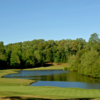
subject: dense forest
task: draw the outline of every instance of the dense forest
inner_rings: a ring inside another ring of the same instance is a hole
[[[65,69],[74,71],[78,71],[79,74],[82,74],[94,77],[100,77],[100,40],[97,33],[92,33],[90,37],[88,42],[81,38],[77,38],[76,40],[67,39],[65,40],[61,40],[57,41],[51,40],[46,41],[42,39],[29,41],[21,42],[12,44],[4,45],[3,42],[0,42],[0,69],[4,69],[21,68],[19,69],[26,68],[33,68],[37,66],[44,66],[45,64],[45,62],[50,62],[63,63],[67,63],[69,64],[68,68],[65,68]]]

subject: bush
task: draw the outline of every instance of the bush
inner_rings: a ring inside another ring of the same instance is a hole
[[[65,68],[62,70],[66,71],[67,69],[67,67],[63,67]]]

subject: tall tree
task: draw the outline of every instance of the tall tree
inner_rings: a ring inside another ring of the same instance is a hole
[[[0,69],[4,69],[6,66],[6,60],[5,53],[5,49],[3,43],[4,42],[0,42]]]

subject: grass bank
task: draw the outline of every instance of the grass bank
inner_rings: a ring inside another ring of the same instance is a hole
[[[64,68],[65,67],[69,64],[65,63],[62,63],[64,64],[58,63],[59,64],[55,63],[46,63],[51,66],[42,67],[44,66],[37,68],[33,68],[23,69],[26,70],[63,70]]]
[[[6,78],[2,78],[3,76],[8,74],[15,73],[19,73],[17,72],[21,70],[18,69],[12,69],[8,70],[0,70],[0,86],[20,86],[21,84],[21,80],[24,86],[28,85],[33,82],[36,82],[32,80],[22,79],[16,79]]]

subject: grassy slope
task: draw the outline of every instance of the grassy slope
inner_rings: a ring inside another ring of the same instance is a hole
[[[33,80],[29,80],[23,79],[24,80],[20,79],[16,79],[6,78],[1,78],[2,76],[12,73],[16,73],[21,70],[17,69],[12,69],[10,70],[0,70],[0,86],[19,86],[21,83],[22,80],[23,84],[24,85],[28,85],[33,82],[35,82]]]
[[[59,67],[55,66],[52,66],[48,67],[44,67],[36,68],[24,69],[25,70],[63,70],[64,67],[63,66]]]
[[[26,86],[24,85],[28,85],[33,82],[35,81],[29,80],[22,80],[23,86],[21,86],[21,79],[12,79],[0,78],[0,94],[1,98],[3,96],[18,96],[22,97],[20,96],[31,97],[46,98],[47,98],[66,99],[64,98],[68,99],[66,98],[100,98],[100,90],[98,89],[99,90],[95,89],[88,89],[72,88],[61,88],[57,87],[43,86]],[[15,73],[19,71],[20,70],[0,70],[0,77],[6,74],[13,73]],[[49,69],[58,69],[58,68],[62,66],[60,66],[56,67],[58,66],[52,66],[54,67],[50,67]],[[45,68],[38,68],[39,70],[42,69],[41,70]],[[46,68],[48,69],[47,66]],[[37,70],[36,68],[35,70]]]
[[[52,65],[48,67],[44,67],[36,68],[24,69],[25,70],[63,70],[65,66],[69,65],[65,63],[63,64],[58,64],[52,63]],[[50,64],[51,64],[51,63],[50,62]]]

